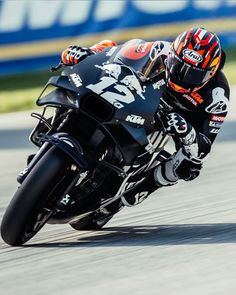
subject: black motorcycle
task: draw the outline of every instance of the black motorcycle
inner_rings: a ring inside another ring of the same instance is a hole
[[[39,149],[36,155],[29,156],[27,166],[18,176],[19,187],[9,205],[4,215],[1,226],[1,234],[4,241],[10,245],[21,245],[30,239],[47,223],[53,224],[68,223],[76,230],[91,230],[101,228],[124,206],[121,199],[122,194],[143,179],[143,175],[169,156],[163,149],[168,139],[163,130],[158,114],[164,111],[164,107],[161,101],[162,94],[165,87],[165,75],[160,60],[153,60],[155,70],[150,73],[150,66],[144,60],[139,64],[122,56],[121,46],[105,49],[102,53],[90,56],[76,65],[63,67],[62,73],[58,76],[51,76],[37,102],[37,106],[43,106],[43,114],[31,113],[40,120],[30,135],[30,139]]]

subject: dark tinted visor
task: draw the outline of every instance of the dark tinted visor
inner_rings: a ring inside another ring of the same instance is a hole
[[[175,83],[187,89],[203,85],[203,84],[209,80],[211,76],[212,70],[205,70],[198,68],[183,61],[173,52],[168,56],[167,61],[167,67],[170,80]]]

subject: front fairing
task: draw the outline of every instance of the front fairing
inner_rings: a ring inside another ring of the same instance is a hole
[[[54,80],[54,86],[58,86],[57,90],[62,97],[53,100],[53,94],[39,99],[37,104],[42,105],[49,103],[60,104],[64,106],[67,104],[69,108],[73,108],[79,111],[86,112],[83,108],[85,102],[90,100],[90,106],[92,105],[93,99],[103,101],[112,107],[112,116],[106,119],[98,121],[98,127],[111,137],[120,149],[122,153],[126,163],[131,163],[135,158],[142,148],[148,145],[147,135],[155,131],[154,122],[154,116],[159,105],[161,97],[165,87],[165,77],[164,72],[150,80],[145,79],[144,81],[140,79],[136,71],[128,65],[124,64],[125,60],[120,60],[116,58],[119,57],[120,46],[116,48],[109,48],[101,53],[90,56],[78,64],[71,67],[65,67],[60,78]],[[102,107],[100,103],[95,112],[99,112]],[[94,112],[94,117],[96,120],[96,115]]]
[[[76,98],[79,102],[87,95],[90,93],[94,93],[102,98],[114,107],[115,113],[112,119],[116,122],[126,122],[137,127],[144,127],[147,131],[151,131],[153,129],[154,115],[158,108],[165,84],[165,77],[164,72],[150,80],[141,81],[137,73],[128,65],[124,64],[124,60],[120,60],[120,46],[113,52],[112,56],[109,56],[110,48],[101,53],[96,55],[90,56],[80,63],[72,67],[66,67],[62,74],[68,77],[72,86],[77,88]]]

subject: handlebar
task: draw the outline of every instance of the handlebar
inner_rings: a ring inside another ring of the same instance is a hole
[[[72,66],[76,64],[73,63],[69,64],[65,64],[60,61],[61,62],[57,63],[59,64],[54,67],[52,67],[51,66],[50,71],[53,72],[57,71],[64,66]]]

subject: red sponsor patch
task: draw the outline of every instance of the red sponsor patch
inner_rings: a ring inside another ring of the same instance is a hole
[[[225,118],[224,116],[212,115],[211,117],[211,121],[219,122],[223,122]]]
[[[134,45],[124,46],[121,51],[121,55],[125,57],[126,58],[136,60],[143,58],[150,50],[153,44],[153,42],[147,42],[142,44],[136,45]]]

